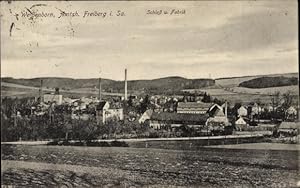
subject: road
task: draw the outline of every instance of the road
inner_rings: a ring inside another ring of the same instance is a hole
[[[217,136],[213,136],[193,137],[187,137],[167,138],[145,138],[125,139],[102,139],[96,140],[100,142],[101,141],[109,142],[116,141],[132,142],[136,142],[155,141],[174,141],[187,140],[185,141],[192,140],[207,140],[211,139],[212,140],[227,139],[242,138],[246,138],[263,137],[263,135],[261,134],[255,134],[255,133],[251,135],[237,135]],[[1,142],[1,144],[24,145],[44,145],[48,143],[50,141],[17,141],[15,142]]]

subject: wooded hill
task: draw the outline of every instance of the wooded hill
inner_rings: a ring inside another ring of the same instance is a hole
[[[216,80],[210,79],[188,79],[181,77],[165,77],[167,78],[162,78],[150,80],[132,80],[128,81],[128,90],[143,91],[169,91],[167,90],[178,91],[184,89],[189,89],[200,88],[214,85]],[[6,77],[1,78],[1,82],[11,83],[16,84],[27,86],[36,87],[40,87],[41,80],[43,80],[43,87],[52,88],[56,88],[56,87],[60,88],[64,90],[68,90],[84,88],[98,88],[98,78],[86,79],[76,79],[68,78],[48,77],[27,79],[18,79]],[[102,90],[110,92],[120,92],[124,91],[124,81],[118,81],[107,79],[102,79]]]
[[[278,76],[276,77],[262,77],[253,79],[246,81],[243,82],[239,84],[239,87],[254,88],[263,88],[276,87],[285,86],[298,85],[298,78],[296,77],[288,77]]]

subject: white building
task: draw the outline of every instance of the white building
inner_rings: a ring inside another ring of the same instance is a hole
[[[243,106],[242,106],[238,109],[237,113],[238,111],[238,116],[240,117],[247,116],[248,112],[246,108]]]
[[[257,115],[261,113],[262,112],[262,108],[256,103],[252,106],[251,114],[253,115]]]
[[[210,116],[207,121],[208,125],[216,126],[217,125],[227,126],[231,124],[230,123],[228,119],[223,111],[222,107],[217,104],[214,104],[209,110],[209,116]]]
[[[58,105],[61,105],[63,101],[63,95],[59,94],[44,94],[43,99],[44,102],[46,103],[50,102],[54,102]]]
[[[242,131],[247,125],[246,121],[241,117],[237,120],[236,120],[235,124],[237,129],[240,131]]]
[[[236,120],[235,124],[238,125],[246,125],[247,124],[245,120],[241,117],[237,120]]]
[[[119,120],[123,120],[124,118],[123,109],[121,108],[112,108],[111,106],[108,102],[104,101],[102,102],[100,102],[96,108],[97,123],[99,124],[102,120],[102,123],[106,123],[111,119]]]
[[[285,113],[286,117],[286,119],[297,119],[297,114],[298,112],[296,108],[292,106],[290,106],[286,111]]]
[[[138,121],[139,121],[140,124],[144,123],[146,120],[150,120],[151,116],[153,112],[153,111],[149,109],[150,110],[146,110],[143,114]]]

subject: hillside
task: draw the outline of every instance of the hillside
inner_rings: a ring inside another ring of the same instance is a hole
[[[216,83],[217,86],[221,86],[222,88],[227,87],[227,88],[236,87],[241,83],[245,81],[246,81],[257,78],[264,77],[275,77],[279,76],[290,77],[298,77],[298,73],[282,73],[284,74],[279,74],[261,75],[245,76],[237,77],[233,77],[221,78],[215,79]]]
[[[298,78],[296,77],[288,77],[278,76],[276,77],[262,77],[253,79],[246,81],[243,82],[239,84],[239,87],[254,88],[265,88],[276,87],[287,86],[298,85]]]
[[[286,73],[282,74],[259,75],[235,77],[219,78],[215,80],[216,84],[213,86],[198,89],[190,90],[185,90],[192,92],[196,91],[201,92],[205,92],[216,98],[226,100],[233,104],[237,102],[241,102],[246,104],[255,101],[262,101],[266,103],[271,103],[272,95],[278,92],[282,93],[290,92],[294,97],[294,102],[298,101],[299,92],[299,88],[297,84],[296,85],[282,86],[274,87],[258,88],[254,88],[238,87],[242,83],[251,80],[264,77],[278,77],[293,78],[293,77],[298,79],[298,73]],[[272,83],[272,78],[271,81]]]
[[[1,78],[1,82],[11,83],[16,84],[33,87],[40,87],[40,83],[42,79],[43,81],[43,85],[44,87],[53,88],[58,87],[64,89],[86,88],[94,88],[98,83],[98,79],[78,79],[66,78],[46,77],[39,78],[25,79],[18,79],[7,77],[3,77],[5,78]],[[107,79],[102,79],[102,86],[113,84],[115,81]]]
[[[180,77],[165,77],[167,78],[162,78],[150,80],[134,80],[128,81],[128,90],[135,91],[140,91],[155,92],[162,93],[168,91],[178,91],[184,89],[189,89],[206,87],[214,85],[215,81],[211,79],[188,79]],[[45,78],[21,79],[17,79],[5,77],[1,79],[1,83],[5,83],[14,84],[31,87],[40,87],[40,81],[43,80],[43,87],[45,88],[52,89],[58,87],[65,91],[72,90],[85,90],[98,88],[98,79],[83,79],[61,78],[53,78],[49,77]],[[117,81],[106,79],[102,79],[102,87],[103,91],[112,92],[124,92],[124,81]]]

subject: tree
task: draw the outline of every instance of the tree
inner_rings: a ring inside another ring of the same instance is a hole
[[[144,113],[148,108],[150,104],[149,96],[147,95],[146,95],[141,104],[140,113]]]
[[[214,98],[213,101],[215,104],[221,105],[225,102],[224,101],[217,99],[219,98]]]
[[[285,110],[289,108],[292,104],[293,100],[293,95],[292,97],[291,91],[289,91],[285,93],[284,92],[283,97],[284,103],[282,105]]]
[[[118,120],[114,118],[111,118],[106,124],[105,126],[108,126],[108,131],[109,131],[108,133],[109,137],[112,137],[112,134],[114,138],[116,138],[116,134],[120,133],[122,129],[122,126]]]
[[[72,122],[73,126],[72,133],[72,137],[73,139],[77,139],[81,142],[83,141],[87,142],[95,139],[101,134],[100,127],[103,125],[99,125],[95,122],[97,121],[92,119],[86,120],[82,120],[78,119],[80,120],[73,120]]]
[[[133,101],[132,96],[129,96],[128,102],[127,103],[129,107],[132,107],[133,105]]]
[[[203,97],[202,102],[203,102],[207,103],[212,102],[211,97],[210,95],[205,92]]]

